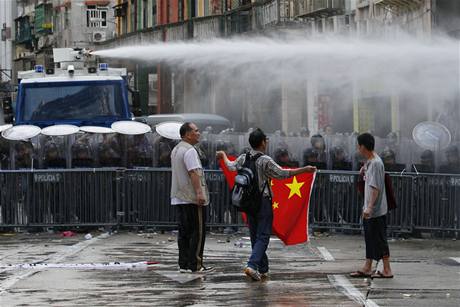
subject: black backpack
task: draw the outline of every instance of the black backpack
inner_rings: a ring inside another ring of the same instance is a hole
[[[263,153],[259,153],[252,157],[247,152],[243,166],[239,169],[235,178],[235,183],[232,192],[232,205],[236,207],[240,211],[250,214],[254,214],[258,212],[259,207],[262,194],[259,188],[256,166],[256,161]]]

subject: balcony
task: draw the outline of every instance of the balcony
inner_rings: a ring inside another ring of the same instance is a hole
[[[260,29],[273,25],[277,24],[280,20],[279,16],[283,11],[279,9],[277,1],[271,1],[273,2],[269,2],[259,5],[254,6],[254,16],[256,27]]]
[[[249,8],[251,5],[251,0],[227,0],[223,3],[225,3],[226,11],[228,11],[243,8]]]
[[[251,31],[251,23],[250,16],[248,11],[236,11],[226,15],[225,18],[225,33],[227,36],[231,36],[237,34],[239,34]]]
[[[223,17],[220,15],[211,16],[199,18],[194,18],[192,22],[193,24],[193,39],[209,39],[219,37],[223,35],[224,31]]]
[[[192,26],[191,22],[187,21],[185,22],[181,22],[170,24],[162,25],[140,31],[131,32],[102,42],[95,43],[96,50],[128,46],[132,46],[144,44],[151,44],[166,41],[183,41],[188,40],[191,36]]]
[[[422,0],[377,0],[373,3],[377,5],[389,6],[394,7],[411,9],[418,8],[422,4]]]
[[[188,22],[179,22],[177,23],[164,25],[164,33],[165,41],[183,41],[189,39],[193,30],[190,27],[190,23]]]
[[[52,19],[53,8],[51,3],[43,3],[38,5],[37,5],[35,9],[35,17],[34,21],[35,31],[36,35],[44,35],[51,34],[53,26]]]
[[[317,18],[324,17],[339,15],[343,14],[345,10],[345,0],[300,0],[297,4],[297,17]]]
[[[32,36],[31,27],[29,19],[29,16],[23,16],[15,19],[15,25],[16,29],[15,33],[15,39],[16,43],[20,44],[24,44],[29,43],[32,41]]]

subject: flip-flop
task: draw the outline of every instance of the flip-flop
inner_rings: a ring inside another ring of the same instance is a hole
[[[377,271],[376,273],[371,275],[371,278],[375,278],[390,279],[394,277],[393,275],[389,275],[387,276],[382,273],[383,272]]]
[[[353,272],[349,274],[350,277],[355,278],[362,278],[371,277],[371,274],[367,274],[363,272],[358,270],[358,271]]]

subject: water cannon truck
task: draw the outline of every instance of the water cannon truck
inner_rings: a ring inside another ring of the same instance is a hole
[[[55,68],[46,68],[40,65],[36,65],[34,70],[18,72],[19,85],[15,115],[15,125],[34,125],[42,128],[58,124],[69,124],[77,126],[95,126],[110,127],[113,122],[132,119],[128,97],[129,91],[126,68],[111,68],[105,63],[97,64],[90,51],[85,49],[55,48],[53,52]],[[133,106],[139,105],[135,94],[133,100]]]
[[[85,49],[58,48],[53,49],[54,67],[35,66],[34,70],[18,72],[18,91],[13,123],[0,126],[1,135],[0,142],[1,169],[17,169],[58,167],[57,168],[110,166],[103,162],[125,160],[112,166],[120,166],[127,165],[128,147],[135,146],[139,147],[151,130],[150,126],[133,120],[134,116],[129,103],[129,94],[132,95],[133,111],[139,110],[138,92],[129,88],[126,68],[111,68],[105,63],[97,63],[96,57],[91,55],[91,51]],[[139,153],[134,152],[131,156],[138,157]],[[62,161],[50,163],[50,159]],[[91,162],[77,163],[86,160]],[[107,152],[112,153],[109,158]],[[133,141],[134,136],[139,136]]]

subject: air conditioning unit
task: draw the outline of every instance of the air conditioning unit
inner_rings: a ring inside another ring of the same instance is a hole
[[[92,33],[92,41],[95,42],[102,42],[106,40],[106,32],[102,31],[97,31]]]

